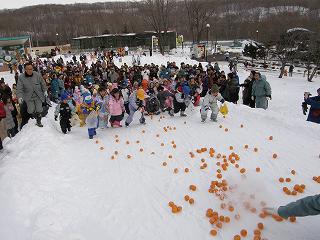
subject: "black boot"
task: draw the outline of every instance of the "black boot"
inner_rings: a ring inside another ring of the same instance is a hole
[[[43,126],[41,122],[41,114],[38,114],[36,117],[36,125],[39,127],[43,127]]]

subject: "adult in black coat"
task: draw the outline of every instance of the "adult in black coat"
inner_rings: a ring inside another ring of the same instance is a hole
[[[255,108],[255,100],[252,100],[252,86],[255,80],[254,81],[254,77],[255,71],[251,71],[250,76],[245,80],[243,84],[239,85],[244,88],[243,91],[243,104],[252,107],[250,108]]]

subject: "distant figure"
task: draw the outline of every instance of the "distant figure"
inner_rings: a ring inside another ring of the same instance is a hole
[[[289,70],[289,75],[291,78],[293,74],[294,66],[293,65],[290,65]]]

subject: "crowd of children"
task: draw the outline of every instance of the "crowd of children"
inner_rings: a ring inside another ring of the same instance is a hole
[[[34,71],[40,72],[47,86],[50,100],[56,103],[55,120],[60,121],[61,131],[66,134],[71,131],[71,127],[78,124],[87,126],[89,138],[93,138],[97,128],[122,127],[122,121],[128,128],[137,114],[140,124],[146,124],[145,115],[152,115],[166,112],[171,116],[178,114],[182,117],[186,117],[186,110],[190,105],[201,106],[201,120],[205,122],[209,110],[211,110],[210,120],[216,121],[219,110],[217,101],[224,103],[222,112],[226,112],[225,100],[236,104],[239,99],[240,84],[237,72],[233,71],[226,75],[224,71],[220,70],[218,63],[204,67],[200,64],[191,66],[182,62],[178,68],[175,62],[168,62],[164,65],[147,64],[143,66],[135,65],[131,67],[124,63],[120,68],[115,65],[111,58],[105,58],[103,54],[94,53],[94,60],[90,65],[88,59],[82,55],[79,59],[74,55],[71,61],[65,62],[62,58],[43,60],[38,59],[33,62]],[[7,136],[14,136],[18,130],[15,118],[6,117]],[[10,115],[19,103],[9,94],[10,98],[2,97],[3,102],[6,106],[5,111]],[[29,119],[22,103],[20,114],[24,125]],[[255,78],[262,78],[258,74]],[[253,101],[257,96],[252,96]],[[202,105],[200,97],[203,97]],[[10,105],[13,100],[13,106]]]

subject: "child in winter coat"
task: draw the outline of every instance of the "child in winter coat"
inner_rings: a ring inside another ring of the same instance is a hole
[[[180,116],[184,117],[188,116],[184,113],[186,109],[185,98],[182,86],[178,86],[175,94],[173,103],[174,105],[174,114],[179,113],[180,111]]]
[[[11,102],[10,96],[6,96],[6,95],[2,97],[4,105],[4,107],[6,114],[6,118],[4,119],[7,131],[7,136],[11,138],[15,136],[16,135],[15,126],[15,125],[12,114],[11,112],[15,109],[14,108]]]
[[[108,115],[107,106],[109,99],[109,95],[107,95],[107,92],[105,88],[104,87],[100,87],[98,90],[98,93],[95,100],[96,101],[99,108],[98,114],[99,128],[103,129],[108,127]]]
[[[160,103],[160,108],[162,112],[168,111],[170,116],[173,116],[173,102],[174,94],[173,94],[169,91],[165,89],[164,88],[163,86],[159,86],[157,89],[158,92],[157,97]]]
[[[128,85],[124,85],[121,91],[122,96],[124,101],[125,111],[128,115],[130,114],[129,105],[129,99],[130,93],[130,89]]]
[[[55,122],[60,114],[60,126],[63,133],[66,134],[66,133],[71,131],[71,125],[70,120],[72,116],[71,110],[68,102],[69,95],[68,97],[67,93],[63,93],[61,97],[61,101],[57,106],[55,112]]]
[[[214,84],[213,85],[211,89],[206,95],[204,98],[203,103],[202,102],[200,113],[201,111],[201,116],[202,122],[205,122],[207,118],[208,111],[210,108],[212,112],[210,118],[210,119],[215,122],[217,121],[217,116],[219,112],[219,108],[217,102],[218,101],[220,101],[222,103],[226,102],[225,101],[221,94],[219,93],[219,89],[218,85]]]
[[[82,112],[85,114],[86,118],[85,122],[87,126],[88,130],[89,139],[93,139],[93,138],[96,134],[96,129],[98,125],[98,113],[99,107],[96,103],[92,98],[91,94],[89,92],[85,92],[83,95],[83,102],[81,106]]]
[[[129,107],[130,113],[125,122],[125,125],[128,127],[133,120],[134,113],[137,111],[139,111],[141,112],[141,116],[139,120],[139,121],[141,124],[145,124],[144,109],[145,111],[145,101],[144,101],[146,96],[144,90],[141,88],[139,88],[139,89],[135,91],[130,95],[129,100]]]
[[[118,88],[114,88],[111,92],[110,97],[108,103],[108,110],[110,114],[110,122],[112,127],[122,127],[122,125],[120,123],[122,120],[124,116],[125,109],[124,105],[124,101],[121,95],[121,93],[119,89]]]

